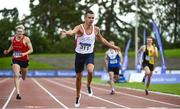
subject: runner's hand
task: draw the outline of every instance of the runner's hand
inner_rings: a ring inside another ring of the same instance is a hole
[[[26,55],[25,53],[22,53],[20,54],[22,57]]]
[[[60,33],[60,37],[61,39],[66,37],[66,32],[63,28]]]
[[[115,46],[114,49],[119,52],[120,50],[121,49],[117,46]]]
[[[4,55],[7,55],[9,53],[8,50],[4,50]]]

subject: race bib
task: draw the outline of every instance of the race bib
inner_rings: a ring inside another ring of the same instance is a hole
[[[16,58],[22,57],[21,56],[22,52],[18,51],[14,51],[13,53],[13,57]]]
[[[148,61],[152,59],[152,57],[148,56],[147,56],[144,58]]]
[[[114,64],[118,63],[117,59],[113,59],[115,60],[110,60],[110,64]]]
[[[88,51],[90,49],[91,45],[91,44],[84,43],[80,42],[80,49]]]

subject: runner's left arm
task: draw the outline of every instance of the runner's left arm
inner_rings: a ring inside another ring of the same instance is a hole
[[[121,60],[120,59],[121,66],[123,63],[123,57],[121,51],[119,51],[119,55]]]
[[[97,35],[96,35],[99,40],[105,45],[109,47],[118,51],[120,51],[120,48],[117,46],[111,44],[101,35],[100,30],[99,28],[95,29],[97,30]]]
[[[155,49],[155,56],[158,57],[158,50],[156,46]]]
[[[26,39],[26,45],[28,46],[29,50],[27,52],[20,54],[23,56],[30,54],[34,51],[33,50],[32,44],[29,38],[27,36]]]

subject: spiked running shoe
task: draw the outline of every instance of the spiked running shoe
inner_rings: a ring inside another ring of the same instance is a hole
[[[145,94],[148,95],[149,95],[149,93],[147,89],[145,89]]]
[[[110,93],[110,95],[114,95],[115,93],[115,91],[113,89]]]
[[[19,100],[21,99],[20,95],[18,94],[17,93],[16,99]]]
[[[79,97],[76,97],[75,108],[76,106],[76,108],[80,106],[80,105],[81,93]]]
[[[89,87],[87,88],[88,96],[92,96],[93,95],[93,91],[92,91],[91,87]]]

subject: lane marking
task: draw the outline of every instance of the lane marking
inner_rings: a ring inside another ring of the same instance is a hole
[[[148,91],[155,94],[164,95],[172,97],[179,97],[180,99],[180,96],[178,95],[165,93],[152,91]],[[135,91],[144,92],[144,90],[142,89],[137,89],[125,87],[122,88],[126,89],[135,90]]]
[[[62,108],[69,109],[68,107],[61,102],[52,94],[44,87],[36,80],[33,78],[31,79],[41,88],[53,98],[56,102],[62,106],[64,107]]]
[[[15,92],[15,87],[14,87],[9,96],[7,100],[3,106],[2,109],[5,109],[10,101],[14,92]]]
[[[122,108],[122,107],[125,108],[129,109],[130,108],[123,105],[118,104],[114,102],[112,102],[110,101],[94,95],[91,97],[98,99],[102,101],[104,101],[111,104],[118,106]],[[75,91],[76,89],[62,84],[58,83],[58,82],[47,79],[45,79],[45,80],[50,82],[59,86],[64,87],[71,90]],[[84,94],[88,96],[88,94],[86,92],[82,91],[80,92],[83,94]]]
[[[2,80],[1,79],[0,83],[2,83],[10,79],[8,78],[6,78]]]
[[[165,102],[152,99],[147,98],[134,95],[122,92],[116,92],[123,95],[130,96],[132,97],[141,99],[153,102],[164,104],[173,106],[178,107],[180,107],[180,105],[178,105],[170,103]],[[95,86],[96,89],[110,91],[104,88],[100,88]],[[94,87],[94,86],[93,85],[93,87]]]
[[[172,97],[179,97],[180,99],[180,95],[178,95],[166,93],[153,91],[148,91],[155,94],[164,95]],[[124,89],[128,89],[137,91],[141,92],[145,92],[144,91],[143,89],[138,89],[126,87],[117,87],[115,88]],[[96,85],[96,84],[99,85],[104,86],[108,86],[105,84],[97,83],[92,83]],[[88,83],[87,82],[83,80],[82,82],[84,83]]]
[[[116,92],[123,95],[131,96],[132,97],[141,99],[153,102],[164,104],[173,106],[178,107],[180,107],[180,105],[178,105],[170,103],[165,102],[152,99],[147,98],[134,95],[122,92]],[[104,88],[100,88],[94,85],[93,88],[96,88],[100,90],[107,91],[109,92],[109,90]],[[64,82],[72,84],[71,82],[67,81],[62,81]],[[81,84],[84,85],[85,85],[85,83]],[[100,83],[99,85],[101,85]],[[103,84],[102,86],[104,86]]]

